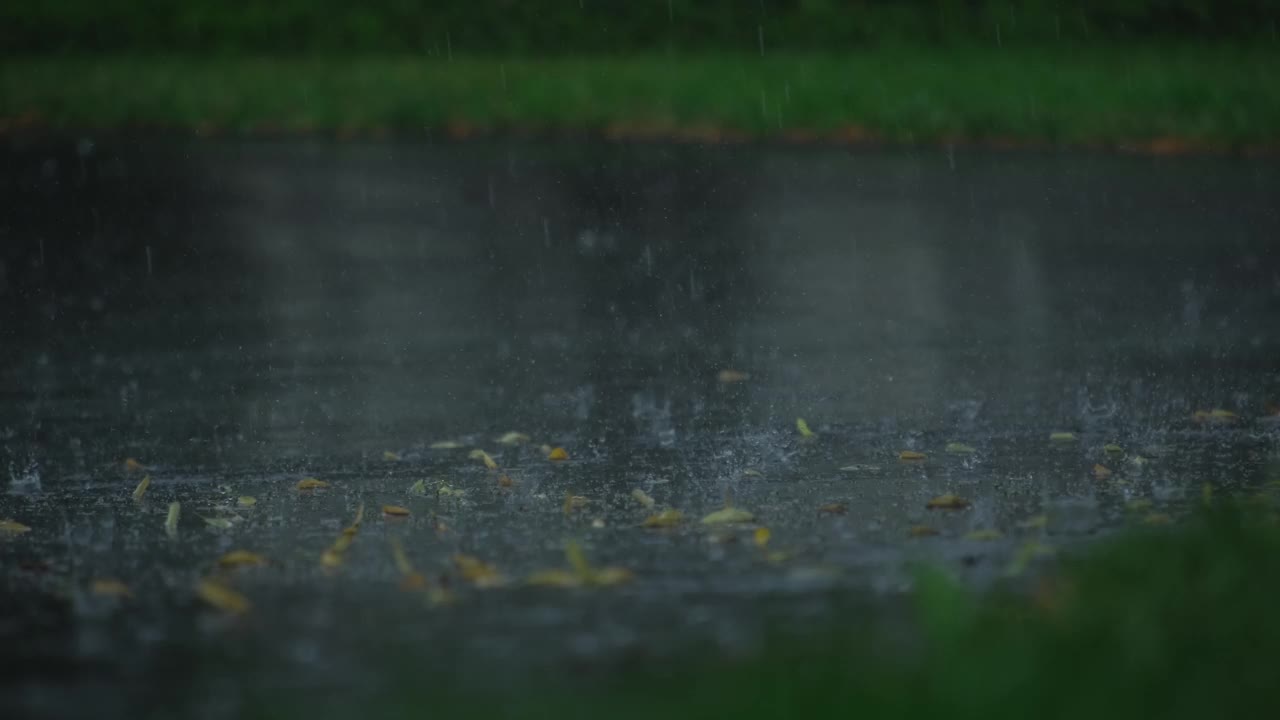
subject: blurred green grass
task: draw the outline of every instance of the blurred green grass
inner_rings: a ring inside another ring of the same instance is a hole
[[[0,64],[0,119],[57,128],[109,128],[141,126],[235,132],[269,129],[303,132],[358,131],[578,131],[637,135],[688,132],[710,137],[826,134],[908,141],[1007,139],[1070,144],[1119,142],[1171,138],[1190,143],[1236,146],[1280,142],[1280,54],[1258,47],[1179,45],[1063,48],[879,48],[843,54],[681,55],[499,59],[495,58],[347,57],[17,57]]]
[[[400,688],[361,708],[380,717],[606,718],[825,718],[829,717],[966,718],[1159,718],[1267,717],[1280,702],[1275,661],[1280,650],[1280,531],[1274,511],[1207,510],[1184,526],[1136,530],[1068,559],[1033,592],[998,591],[983,597],[970,592],[938,570],[920,569],[914,593],[904,598],[920,637],[889,637],[884,612],[860,612],[804,638],[781,632],[748,659],[667,660],[586,683],[554,678],[518,679],[515,692],[479,694],[443,687],[413,673],[413,663],[389,656],[388,671]],[[337,717],[347,711],[329,700],[318,705],[275,694],[252,703],[254,717]]]

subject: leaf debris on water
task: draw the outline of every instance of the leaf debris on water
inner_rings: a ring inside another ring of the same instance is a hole
[[[576,509],[580,509],[585,507],[589,504],[589,500],[585,497],[576,495],[566,492],[566,494],[562,509],[563,513],[567,515],[571,514]]]
[[[217,560],[217,564],[223,568],[266,566],[269,562],[265,557],[249,551],[241,550],[234,550],[225,554]]]
[[[118,579],[106,578],[99,578],[92,581],[90,587],[91,594],[104,597],[129,598],[134,598],[133,592],[127,585]]]
[[[181,507],[180,503],[175,501],[169,504],[164,528],[167,535],[171,538],[176,538],[181,511]]]
[[[427,495],[425,480],[423,479],[419,479],[408,488],[408,493],[412,495],[423,496]]]
[[[1049,441],[1057,443],[1066,443],[1075,442],[1077,438],[1073,432],[1057,431],[1059,432],[1052,432],[1049,437]]]
[[[819,514],[843,515],[847,514],[848,508],[846,503],[840,502],[823,504],[818,509]]]
[[[926,537],[939,535],[940,533],[937,529],[924,525],[914,525],[909,530],[909,535],[913,537]]]
[[[145,495],[151,483],[151,476],[147,473],[133,490],[132,497],[134,501],[141,501]]]
[[[460,449],[464,447],[464,444],[451,440],[446,440],[442,441],[431,442],[428,449],[439,450]]]
[[[1004,536],[1000,531],[992,529],[978,529],[965,534],[964,539],[971,541],[992,541],[1000,539]]]
[[[1124,454],[1124,448],[1116,444],[1108,443],[1103,446],[1104,452],[1108,454]]]
[[[717,375],[718,382],[725,384],[730,384],[743,382],[749,379],[750,375],[745,372],[733,369],[721,369]]]
[[[1044,514],[1040,514],[1025,519],[1016,524],[1020,529],[1042,529],[1048,526],[1048,516]]]
[[[563,447],[554,447],[547,455],[547,459],[551,461],[565,461],[569,459],[569,455]]]
[[[904,450],[899,453],[899,459],[905,461],[918,461],[926,459],[926,455],[921,452],[910,450]]]
[[[296,489],[301,490],[305,490],[320,489],[329,487],[329,483],[312,477],[301,479],[296,485]]]
[[[764,477],[764,473],[757,469],[753,468],[748,468],[742,471],[742,475],[745,477]]]
[[[879,465],[865,464],[851,464],[839,468],[839,471],[844,472],[878,472],[882,469]]]
[[[973,454],[977,451],[973,446],[959,442],[949,442],[945,447],[945,452],[951,454]]]
[[[727,507],[711,513],[702,518],[702,524],[715,525],[753,522],[754,516],[751,512],[744,509],[733,507]]]
[[[382,455],[384,461],[395,462],[399,461],[402,459],[400,455],[394,452],[390,451],[384,451]]]
[[[198,584],[196,590],[198,596],[208,604],[220,610],[234,614],[242,614],[251,609],[251,604],[245,596],[218,580],[212,579],[203,579]]]
[[[237,504],[242,507],[250,507],[255,506],[257,502],[256,498],[249,496],[240,496],[237,500]]]
[[[394,517],[408,517],[412,512],[407,508],[395,505],[382,505],[382,511],[384,515]]]
[[[124,467],[127,472],[141,472],[146,470],[146,467],[134,458],[129,457],[124,460]]]
[[[680,511],[672,509],[667,509],[650,516],[643,521],[642,526],[648,528],[659,528],[672,527],[681,524],[684,520],[684,516]]]
[[[453,561],[463,578],[479,588],[490,588],[502,586],[506,581],[504,576],[493,566],[480,560],[476,557],[464,554],[454,554]]]
[[[327,568],[334,569],[342,565],[345,558],[345,553],[354,542],[356,536],[359,531],[363,521],[365,506],[361,503],[351,524],[341,532],[332,545],[321,553],[321,564]]]
[[[523,433],[511,431],[506,433],[497,439],[498,444],[512,446],[528,443],[531,439],[529,435]]]
[[[755,529],[753,533],[753,541],[756,546],[763,549],[769,542],[771,538],[771,532],[769,528],[761,526]]]
[[[487,452],[482,449],[473,449],[468,456],[471,459],[478,459],[490,470],[498,470],[498,465],[494,459]]]
[[[926,504],[926,508],[931,509],[960,510],[970,507],[971,503],[966,499],[956,495],[948,493],[936,497],[932,499]]]
[[[642,490],[638,488],[631,491],[631,495],[639,504],[645,508],[653,508],[655,504],[654,499]]]
[[[506,474],[502,472],[499,476],[497,481],[499,486],[505,488],[509,488],[515,486],[515,481]]]
[[[26,533],[32,529],[28,526],[10,519],[0,520],[0,533],[15,535]]]
[[[1110,478],[1114,472],[1111,469],[1101,464],[1095,464],[1092,469],[1092,473],[1095,478],[1099,480],[1104,480]]]
[[[533,573],[525,580],[526,584],[542,586],[569,588],[584,586],[609,586],[628,582],[633,579],[633,575],[629,569],[617,567],[593,568],[589,563],[580,545],[574,541],[568,541],[565,546],[565,554],[571,570],[556,569],[544,570]]]
[[[233,516],[229,518],[219,517],[208,517],[196,514],[198,517],[205,522],[207,526],[217,529],[230,529],[234,526],[235,522],[242,519],[237,516]]]
[[[797,417],[795,423],[796,428],[802,438],[810,438],[816,435],[810,428],[806,420],[800,417]]]

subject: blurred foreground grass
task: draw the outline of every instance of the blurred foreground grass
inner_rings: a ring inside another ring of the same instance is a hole
[[[1243,147],[1280,143],[1280,53],[1267,49],[1182,45],[1159,47],[907,49],[879,48],[846,55],[661,55],[518,60],[373,57],[325,58],[36,57],[7,59],[0,66],[0,115],[7,127],[101,128],[154,127],[226,132],[244,131],[449,133],[456,136],[489,131],[576,131],[622,136],[680,136],[707,139],[765,136],[903,141],[982,140],[1099,144],[1157,142],[1156,150],[1177,151],[1183,145]]]
[[[1265,717],[1280,704],[1276,670],[1280,649],[1280,530],[1274,513],[1217,509],[1179,527],[1150,528],[1101,543],[1077,557],[1064,559],[1059,569],[1031,592],[1005,592],[980,598],[937,571],[921,570],[913,594],[903,599],[920,636],[905,642],[886,631],[885,612],[867,611],[802,639],[782,633],[747,660],[666,661],[586,683],[551,679],[517,680],[517,690],[508,696],[447,690],[414,673],[412,663],[387,660],[402,689],[363,709],[382,717],[629,718],[814,718],[839,717],[1000,718],[1160,718]],[[259,717],[336,717],[346,712],[327,700],[318,705],[274,695],[255,704]]]

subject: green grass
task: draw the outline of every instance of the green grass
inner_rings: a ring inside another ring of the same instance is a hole
[[[272,129],[296,131],[388,130],[397,132],[503,130],[666,133],[695,131],[759,136],[867,132],[885,140],[1000,139],[1070,143],[1109,143],[1171,137],[1191,143],[1231,146],[1277,143],[1280,129],[1280,53],[1265,50],[1184,46],[1060,49],[875,50],[844,55],[682,56],[513,60],[364,57],[316,59],[288,58],[9,58],[0,64],[0,117],[54,127],[107,128],[137,125],[229,131]]]
[[[1005,592],[978,598],[936,570],[921,570],[914,594],[905,599],[915,631],[888,633],[883,618],[895,614],[863,609],[823,632],[800,637],[780,632],[762,653],[745,660],[688,660],[663,662],[588,683],[551,678],[522,681],[521,689],[505,696],[447,689],[414,672],[412,662],[388,657],[389,674],[403,674],[396,690],[362,706],[361,712],[383,717],[630,718],[984,718],[1159,718],[1268,717],[1280,706],[1280,533],[1275,514],[1218,510],[1179,527],[1135,531],[1065,560],[1041,593]],[[318,707],[274,694],[253,703],[259,717],[338,717],[347,711],[330,696]]]

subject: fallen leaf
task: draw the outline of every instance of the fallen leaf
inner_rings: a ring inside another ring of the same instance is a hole
[[[752,468],[748,468],[742,471],[742,475],[745,477],[764,477],[764,474],[760,471],[756,469]]]
[[[910,528],[909,535],[913,537],[922,537],[935,536],[940,534],[939,531],[931,527],[923,525],[917,525]]]
[[[899,459],[905,461],[918,461],[923,460],[927,457],[925,454],[917,451],[909,450],[904,450],[899,453]]]
[[[531,440],[530,436],[519,432],[507,432],[496,440],[499,444],[511,446],[527,443]]]
[[[220,610],[234,614],[242,614],[251,609],[251,604],[245,596],[214,579],[204,579],[197,584],[197,595],[210,605]]]
[[[139,461],[133,458],[126,458],[124,461],[124,467],[127,472],[140,472],[146,469]]]
[[[148,474],[141,480],[135,488],[132,494],[132,497],[135,502],[141,501],[145,495],[151,483],[151,476]]]
[[[391,505],[382,505],[382,511],[384,515],[394,517],[405,517],[410,515],[411,511],[407,508],[401,506]]]
[[[25,533],[31,530],[30,527],[13,520],[5,519],[7,520],[0,520],[0,533],[15,535]]]
[[[400,455],[394,452],[390,451],[384,451],[382,456],[384,461],[394,462],[399,461],[402,459]]]
[[[573,510],[583,508],[587,506],[589,502],[587,498],[582,496],[577,496],[567,493],[562,508],[564,514],[569,515]]]
[[[1137,468],[1142,468],[1150,462],[1148,458],[1140,455],[1135,455],[1127,459],[1127,462]]]
[[[515,481],[510,478],[507,474],[504,473],[499,475],[498,484],[500,487],[507,488],[514,486]]]
[[[642,506],[646,508],[653,508],[655,504],[655,500],[642,490],[637,488],[631,492],[631,496]]]
[[[127,598],[133,598],[134,596],[130,588],[120,580],[107,578],[101,578],[92,580],[90,587],[90,592],[94,595],[106,597]]]
[[[682,523],[684,519],[683,514],[677,510],[672,509],[668,509],[660,512],[645,519],[642,524],[644,527],[651,528],[671,527]]]
[[[993,541],[1002,538],[1003,534],[997,530],[991,529],[980,529],[967,533],[964,537],[965,540],[974,541]]]
[[[795,423],[798,433],[804,438],[809,438],[814,436],[815,434],[810,428],[807,422],[802,418],[797,417]]]
[[[322,552],[321,559],[322,565],[329,569],[333,569],[341,566],[344,560],[343,550],[339,550],[335,547],[331,547]]]
[[[1071,432],[1052,432],[1049,437],[1049,441],[1057,443],[1064,443],[1075,442],[1077,438],[1075,434]]]
[[[845,503],[838,502],[823,505],[818,508],[818,513],[823,514],[842,515],[846,514],[848,509]]]
[[[976,452],[976,449],[972,446],[958,442],[950,442],[945,447],[945,452],[952,454],[972,454]]]
[[[255,506],[257,502],[256,498],[249,496],[242,496],[237,499],[237,504],[242,507],[250,507]]]
[[[1122,454],[1126,451],[1121,446],[1114,444],[1106,444],[1103,448],[1104,452],[1108,454]]]
[[[468,457],[472,459],[478,459],[482,461],[485,467],[491,470],[495,470],[499,467],[494,459],[485,451],[481,449],[474,449],[469,453]]]
[[[579,587],[582,583],[578,575],[568,570],[558,568],[536,571],[526,578],[525,583],[529,585],[545,587],[570,588]]]
[[[771,538],[771,532],[769,528],[765,527],[758,527],[753,534],[753,541],[756,546],[763,549],[769,542]]]
[[[751,377],[748,373],[731,369],[723,369],[717,374],[717,379],[720,383],[729,384],[742,382],[747,380]]]
[[[343,535],[353,535],[357,533],[361,526],[364,518],[365,506],[363,502],[361,502],[357,509],[356,514],[351,524],[343,530]]]
[[[1216,408],[1209,412],[1209,418],[1215,421],[1226,422],[1232,422],[1238,419],[1239,416],[1235,413],[1221,408]]]
[[[634,579],[634,574],[629,570],[625,568],[615,567],[606,567],[595,570],[592,577],[592,584],[599,586],[609,586],[628,583]]]
[[[1168,514],[1162,513],[1154,512],[1148,514],[1142,519],[1142,523],[1148,525],[1167,525],[1172,523],[1172,519]]]
[[[580,545],[577,542],[571,541],[565,544],[565,551],[566,559],[573,570],[582,581],[589,581],[591,576],[591,568]]]
[[[393,537],[390,541],[394,562],[401,574],[407,576],[416,573],[407,556],[400,541]]]
[[[882,469],[879,465],[864,464],[854,464],[845,466],[839,468],[839,471],[844,472],[878,472]]]
[[[426,489],[425,480],[419,479],[408,488],[408,493],[413,495],[424,496],[427,494]]]
[[[329,487],[329,483],[315,478],[304,478],[296,484],[296,489],[301,490],[306,490],[326,488]]]
[[[205,522],[207,526],[217,529],[229,529],[233,527],[233,522],[230,518],[210,517],[203,516],[197,514],[197,516]]]
[[[1042,529],[1048,526],[1048,516],[1044,514],[1033,516],[1018,523],[1018,527],[1022,529]]]
[[[704,524],[714,525],[740,523],[750,522],[754,520],[754,515],[750,512],[741,508],[731,507],[727,507],[720,510],[713,512],[702,518],[701,522]]]
[[[264,566],[268,564],[266,557],[247,551],[241,550],[234,550],[220,557],[217,562],[220,567],[227,568],[258,566]]]
[[[968,500],[953,494],[943,494],[932,499],[925,505],[929,509],[937,509],[958,510],[968,508],[971,504]]]
[[[562,447],[554,447],[547,455],[547,459],[551,461],[564,461],[569,459],[569,456],[566,450]]]
[[[1109,478],[1113,475],[1112,470],[1100,464],[1096,464],[1092,469],[1092,473],[1095,478],[1099,480],[1104,480]]]
[[[466,492],[462,490],[456,489],[442,482],[437,488],[437,494],[439,497],[449,499],[449,498],[458,499],[465,497]]]
[[[453,561],[463,578],[480,588],[487,588],[498,587],[505,583],[505,579],[496,568],[472,556],[463,554],[454,554]]]
[[[179,502],[171,502],[168,508],[166,519],[164,526],[166,534],[171,538],[176,538],[181,511],[181,507]]]
[[[456,449],[460,449],[465,446],[458,442],[451,440],[446,440],[442,441],[437,441],[430,444],[429,449],[441,450]]]

